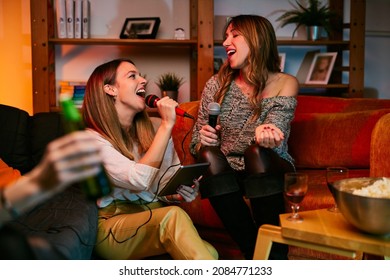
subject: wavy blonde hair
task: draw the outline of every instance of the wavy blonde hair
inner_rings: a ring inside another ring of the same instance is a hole
[[[266,18],[256,15],[240,15],[230,18],[225,27],[223,37],[230,24],[238,33],[244,37],[250,51],[247,58],[248,66],[248,70],[245,77],[254,88],[254,93],[250,100],[257,109],[256,115],[260,114],[261,94],[265,87],[270,73],[280,72],[280,61],[277,46],[277,42],[275,32],[273,26]],[[218,80],[221,86],[215,97],[215,101],[221,104],[232,82],[239,73],[239,69],[232,69],[227,60],[221,67],[218,73]]]
[[[116,85],[116,80],[117,70],[120,64],[124,62],[128,62],[135,65],[130,59],[116,59],[98,66],[93,72],[87,82],[84,100],[82,108],[83,119],[86,126],[96,131],[112,144],[114,148],[128,158],[134,160],[133,149],[136,142],[139,148],[139,153],[145,152],[150,146],[153,140],[155,133],[152,123],[146,111],[142,111],[136,115],[133,121],[133,125],[129,129],[125,129],[121,126],[117,112],[114,105],[115,101],[113,97],[105,93],[104,88],[105,84],[112,85]]]

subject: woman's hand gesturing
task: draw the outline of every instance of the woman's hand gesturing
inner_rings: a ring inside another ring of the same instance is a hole
[[[274,125],[272,124],[263,124],[259,126],[258,126],[255,131],[255,142],[259,145],[266,148],[272,148],[277,147],[281,144],[284,139],[284,135],[282,131]]]

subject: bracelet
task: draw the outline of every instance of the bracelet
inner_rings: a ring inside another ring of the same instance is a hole
[[[0,209],[2,208],[6,210],[13,219],[15,219],[19,217],[19,213],[18,212],[9,201],[5,198],[4,193],[4,189],[6,188],[2,187],[4,188],[0,188]]]

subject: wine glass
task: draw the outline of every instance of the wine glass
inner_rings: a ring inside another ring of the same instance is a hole
[[[294,222],[302,222],[303,218],[297,213],[300,207],[300,204],[304,198],[307,192],[308,188],[308,175],[304,173],[296,172],[290,172],[285,174],[284,190],[284,194],[287,200],[290,205],[292,210],[292,214],[286,219]]]
[[[339,211],[335,198],[335,196],[332,190],[332,186],[334,182],[340,180],[345,179],[349,177],[349,172],[348,168],[344,167],[328,167],[326,170],[326,179],[328,188],[332,195],[335,201],[334,205],[330,208],[328,210],[332,212],[339,212]]]

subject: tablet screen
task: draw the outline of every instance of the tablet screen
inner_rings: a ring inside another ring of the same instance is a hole
[[[176,189],[181,185],[191,186],[194,185],[193,180],[198,178],[205,173],[210,164],[208,163],[197,163],[193,164],[184,166],[182,165],[171,178],[163,189],[159,193],[158,195],[161,196],[171,195],[176,193]]]

